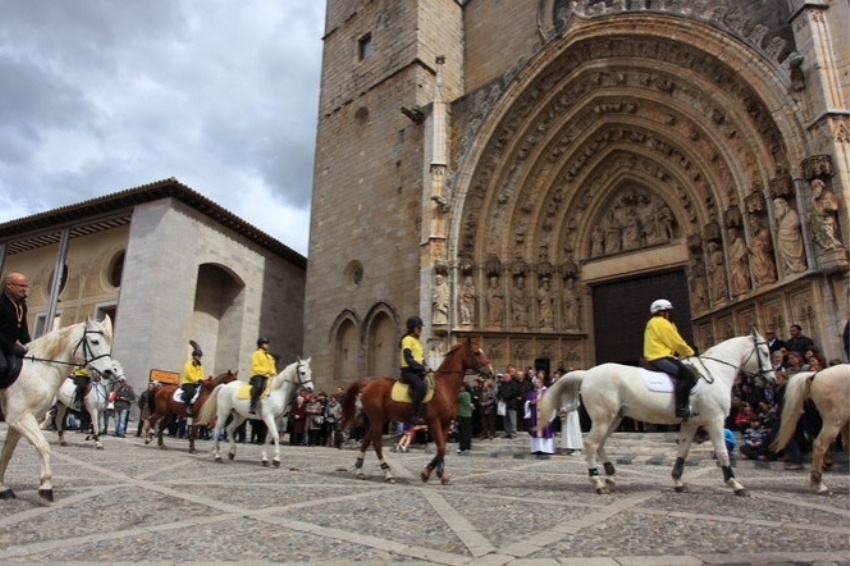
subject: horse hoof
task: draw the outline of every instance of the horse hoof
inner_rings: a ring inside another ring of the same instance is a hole
[[[96,449],[99,450],[103,450],[104,448],[104,446],[100,443],[98,442],[96,446]]]
[[[275,460],[272,461],[273,466],[277,468],[279,468],[281,464],[280,460],[275,459]]]
[[[452,483],[450,479],[451,478],[445,477],[440,480],[442,485],[451,485]]]
[[[423,472],[420,476],[421,480],[423,483],[427,483],[430,477],[430,476],[424,473]]]
[[[221,456],[215,456],[214,461],[217,463],[223,463],[223,458],[222,460]]]
[[[396,484],[396,479],[394,478],[388,478],[384,481],[389,484]]]
[[[366,478],[366,476],[362,474],[360,474],[356,476],[356,479],[361,480],[365,480]]]
[[[1,492],[0,493],[0,500],[3,500],[14,499],[17,497],[12,489],[7,489]]]
[[[145,446],[146,445],[150,444],[151,440],[150,438],[146,438],[144,441]]]
[[[674,490],[676,493],[683,493],[687,491],[687,488],[684,486],[676,486],[675,485]]]
[[[189,454],[193,454],[197,453],[197,450],[194,448],[190,448],[189,450]]]
[[[60,442],[60,446],[64,446],[63,447],[68,445],[68,443],[66,441],[62,440]]]
[[[228,459],[232,461],[235,460],[235,454],[231,453],[228,454]]]
[[[610,493],[609,489],[606,486],[596,487],[596,493],[599,495],[603,495],[608,494]]]
[[[742,488],[737,490],[736,491],[735,489],[734,494],[741,497],[749,497],[749,494],[746,489]]]
[[[54,499],[53,494],[53,489],[39,489],[38,492],[39,497],[44,501],[53,503]]]
[[[262,466],[265,467],[269,467],[270,465],[269,461],[267,460],[263,460],[262,462]]]

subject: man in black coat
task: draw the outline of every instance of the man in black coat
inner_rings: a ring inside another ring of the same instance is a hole
[[[800,324],[792,324],[789,329],[790,335],[791,337],[784,342],[788,351],[796,351],[801,353],[805,357],[806,352],[809,350],[814,349],[814,343],[812,339],[802,334],[802,330]]]
[[[29,286],[29,279],[21,273],[14,272],[7,275],[4,281],[4,290],[0,297],[0,352],[0,378],[5,378],[11,364],[7,356],[14,356],[23,357],[27,351],[25,345],[31,340],[28,327],[26,298]]]

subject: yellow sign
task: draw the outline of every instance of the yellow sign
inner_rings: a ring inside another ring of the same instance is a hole
[[[171,384],[178,385],[180,376],[179,373],[166,371],[162,370],[152,369],[150,372],[150,381],[157,381],[163,384]]]

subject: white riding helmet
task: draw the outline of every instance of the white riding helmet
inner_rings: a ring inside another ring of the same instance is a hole
[[[650,311],[653,315],[660,311],[672,310],[673,306],[671,302],[665,299],[658,299],[651,304]]]

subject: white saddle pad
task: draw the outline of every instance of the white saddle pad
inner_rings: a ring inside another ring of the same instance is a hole
[[[173,394],[172,399],[174,402],[181,403],[183,402],[182,396],[183,392],[182,389],[178,387]],[[194,404],[198,397],[200,392],[200,387],[197,387],[190,403]]]
[[[643,368],[639,368],[641,377],[647,389],[654,392],[673,393],[675,389],[675,384],[673,379],[667,374],[663,372],[647,370]],[[698,379],[696,385],[692,388],[691,393],[697,392],[701,385],[702,380]]]

